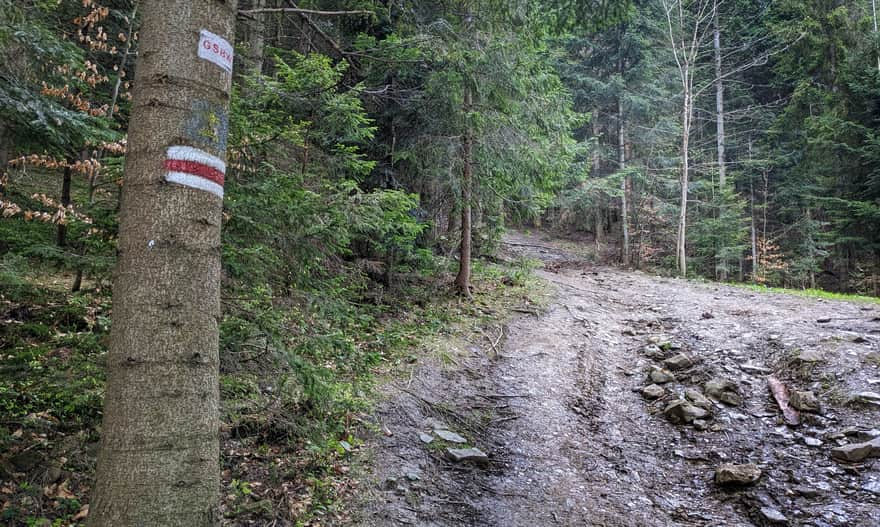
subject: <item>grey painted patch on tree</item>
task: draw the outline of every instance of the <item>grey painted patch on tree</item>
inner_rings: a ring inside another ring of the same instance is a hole
[[[191,116],[184,124],[183,135],[197,146],[213,149],[221,155],[225,154],[227,147],[229,124],[229,113],[223,106],[214,104],[203,100],[195,100],[192,105]]]

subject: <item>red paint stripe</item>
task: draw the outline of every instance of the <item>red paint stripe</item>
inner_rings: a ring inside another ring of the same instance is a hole
[[[223,172],[204,164],[191,161],[167,159],[164,164],[166,170],[190,174],[207,179],[221,186],[224,185],[225,176]]]

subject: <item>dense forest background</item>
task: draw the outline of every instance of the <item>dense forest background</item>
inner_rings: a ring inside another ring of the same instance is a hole
[[[230,132],[223,233],[222,392],[230,402],[225,422],[242,437],[285,435],[311,447],[314,468],[345,439],[361,376],[386,362],[417,334],[448,323],[455,312],[432,302],[457,290],[481,309],[490,293],[522,285],[523,274],[492,268],[492,255],[506,226],[548,227],[579,236],[601,262],[710,279],[880,295],[880,42],[872,0],[635,0],[629,3],[465,0],[443,2],[242,0],[239,7],[232,111],[227,119],[201,124]],[[129,0],[0,0],[0,299],[7,323],[3,326],[2,443],[15,446],[23,419],[61,420],[89,431],[99,419],[103,373],[99,363],[109,325],[109,299],[138,30],[138,2]],[[279,416],[292,406],[311,422],[286,422]],[[271,419],[255,420],[256,407],[275,409]],[[4,514],[14,519],[28,507],[7,505]],[[66,514],[75,517],[79,504],[70,502]]]

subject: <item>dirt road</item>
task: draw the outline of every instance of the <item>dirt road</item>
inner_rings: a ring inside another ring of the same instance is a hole
[[[544,313],[517,318],[505,328],[505,336],[493,350],[494,336],[478,339],[450,364],[426,363],[405,383],[399,384],[376,418],[391,433],[374,445],[374,476],[359,525],[378,526],[728,526],[773,525],[872,527],[880,526],[880,459],[847,464],[831,458],[831,448],[880,436],[880,405],[852,398],[860,392],[880,392],[880,306],[757,293],[738,288],[690,282],[590,266],[545,240],[512,234],[506,239],[508,256],[539,257],[547,266],[537,274],[556,288],[555,302]],[[711,415],[692,424],[673,424],[663,413],[671,402],[703,390],[710,379],[727,380],[742,404],[702,401]],[[768,387],[768,376],[776,376],[793,392],[813,391],[822,408],[800,413],[798,426],[786,425]],[[725,463],[757,465],[763,471],[757,483],[732,489],[720,487],[713,480],[716,467]],[[676,380],[660,386],[665,393],[656,401],[641,394],[651,368],[670,358]],[[488,463],[452,462],[446,448],[477,447],[488,455]],[[444,430],[460,435],[465,445],[442,440],[436,431]]]

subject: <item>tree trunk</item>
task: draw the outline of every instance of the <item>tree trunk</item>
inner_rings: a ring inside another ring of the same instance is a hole
[[[624,267],[628,267],[630,263],[629,217],[628,212],[628,199],[627,194],[629,185],[628,184],[629,176],[624,176],[621,183],[621,213],[622,235],[622,261]],[[626,154],[624,114],[622,98],[618,97],[617,103],[618,107],[618,144],[619,170],[624,171],[626,167]]]
[[[0,192],[5,192],[5,186],[9,160],[9,143],[6,128],[1,122],[0,124]]]
[[[250,26],[248,30],[248,69],[250,73],[258,75],[263,72],[265,40],[266,18],[266,13],[253,13],[254,20],[250,21]],[[254,9],[261,9],[266,7],[266,0],[254,0],[252,4]]]
[[[123,81],[123,75],[127,73],[126,68],[131,50],[133,40],[134,28],[134,23],[137,16],[138,5],[136,1],[129,17],[129,23],[126,35],[126,45],[118,66],[118,71],[108,111],[107,120],[112,122],[114,117]],[[89,180],[89,205],[95,204],[95,195],[100,175],[98,169],[91,172]],[[98,154],[99,161],[103,156],[103,151]]]
[[[465,133],[462,140],[462,161],[463,165],[462,169],[461,210],[461,238],[459,271],[455,283],[456,287],[460,293],[467,297],[471,297],[470,288],[470,276],[472,241],[472,147],[472,136],[469,128]],[[466,86],[464,93],[464,113],[470,112],[472,104],[472,94],[470,86]]]
[[[687,220],[687,207],[689,176],[689,140],[692,116],[691,88],[685,84],[684,93],[681,147],[682,163],[680,177],[680,211],[677,237],[676,258],[679,275],[687,276],[686,236]],[[685,76],[689,79],[689,71],[686,67]]]
[[[757,240],[757,233],[755,217],[755,201],[753,183],[750,182],[751,220],[751,224],[750,228],[751,232],[751,245],[752,267],[752,281],[756,282],[760,272],[760,265],[758,257]]]
[[[724,84],[722,78],[722,57],[720,35],[720,27],[718,9],[718,1],[716,0],[714,6],[713,26],[714,40],[715,73],[716,81],[716,116],[717,138],[717,150],[719,177],[719,188],[724,189],[726,181],[726,157],[725,148],[726,144],[725,129],[724,100]]]
[[[878,23],[876,5],[876,0],[872,0],[872,11],[873,27],[873,31],[875,35],[878,33]],[[880,71],[880,54],[878,54],[877,59],[877,63],[878,71]]]
[[[63,173],[62,186],[60,200],[61,205],[66,209],[71,203],[72,165],[75,161],[72,157],[67,157]],[[56,227],[56,244],[60,247],[65,247],[67,244],[67,229],[66,220],[62,220]]]
[[[208,138],[190,126],[194,120],[215,118],[228,111],[232,59],[225,46],[234,36],[236,0],[155,0],[142,3],[143,15],[121,209],[117,265],[114,282],[113,311],[101,446],[98,458],[95,488],[88,519],[89,527],[133,527],[137,526],[198,527],[217,525],[220,484],[219,449],[218,327],[220,314],[220,233],[225,151],[225,129]],[[210,108],[209,115],[199,114],[199,108]]]
[[[598,200],[593,204],[594,222],[595,227],[594,232],[594,240],[596,244],[597,254],[601,252],[601,246],[604,242],[604,221],[602,208]],[[593,149],[591,153],[591,175],[598,178],[601,168],[601,159],[598,144]],[[598,108],[593,113],[593,117],[591,121],[592,137],[598,142],[600,132],[598,122]]]

